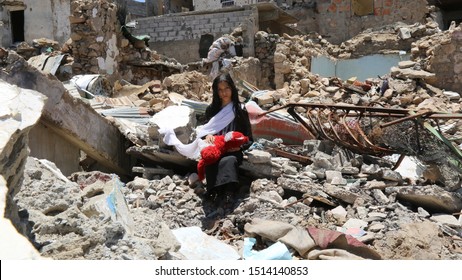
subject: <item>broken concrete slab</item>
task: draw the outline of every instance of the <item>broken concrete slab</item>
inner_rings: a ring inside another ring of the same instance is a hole
[[[435,80],[435,74],[422,70],[415,70],[407,68],[403,69],[395,67],[391,67],[391,75],[394,77],[401,78],[422,79],[423,79],[428,82]]]
[[[438,186],[434,185],[429,185],[427,186],[394,187],[385,188],[385,194],[397,193],[396,198],[413,204],[413,205],[421,207],[429,211],[440,211],[444,213],[453,213],[462,210],[462,198],[457,192],[449,192],[444,190]]]
[[[2,90],[0,97],[0,159],[0,173],[5,179],[8,185],[7,208],[5,214],[15,224],[19,221],[17,205],[13,200],[15,195],[19,192],[25,164],[29,153],[28,147],[30,131],[40,118],[46,100],[45,96],[35,91],[21,88],[10,84],[0,79],[0,87]]]
[[[130,173],[130,159],[125,153],[121,152],[125,150],[128,142],[114,126],[107,120],[96,112],[87,104],[81,100],[73,98],[67,91],[61,82],[57,80],[54,76],[48,76],[36,69],[26,63],[23,58],[17,55],[13,51],[8,54],[8,64],[5,71],[0,72],[0,78],[11,84],[15,84],[22,88],[35,90],[47,96],[48,98],[45,104],[44,111],[40,122],[49,128],[55,133],[67,140],[71,144],[76,146],[110,170],[122,175],[126,175]],[[75,171],[79,170],[79,166],[75,166]],[[46,148],[46,142],[42,147]],[[49,158],[52,162],[55,159]]]
[[[12,223],[10,219],[5,218],[6,200],[8,189],[5,179],[0,174],[0,234],[2,237],[0,240],[0,258],[3,260],[29,260],[44,259],[36,249],[31,243],[30,240],[23,235],[19,233]]]
[[[331,184],[325,183],[324,186],[323,190],[328,194],[340,200],[353,205],[358,197],[360,197],[360,196],[352,192],[345,189],[340,186],[336,186]]]

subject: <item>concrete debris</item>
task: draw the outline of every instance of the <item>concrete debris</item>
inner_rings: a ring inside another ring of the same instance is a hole
[[[234,57],[229,68],[249,113],[255,142],[246,152],[240,170],[240,184],[233,197],[204,197],[205,187],[198,179],[195,161],[183,157],[160,139],[158,129],[168,122],[184,144],[194,138],[195,128],[203,124],[205,108],[212,100],[209,66],[198,61],[183,65],[150,49],[146,41],[129,40],[122,33],[118,19],[118,6],[111,1],[71,0],[70,37],[61,48],[52,40],[42,38],[30,43],[15,44],[15,51],[0,48],[0,132],[0,205],[6,219],[0,221],[2,259],[161,259],[165,260],[249,258],[248,238],[254,238],[261,259],[276,244],[283,252],[281,258],[304,259],[462,259],[462,174],[461,170],[462,120],[453,116],[461,113],[461,24],[442,31],[433,19],[413,24],[397,23],[366,30],[339,45],[333,44],[318,34],[292,35],[256,30],[251,45],[243,35],[246,52],[251,48],[251,57]],[[372,55],[391,55],[400,59],[381,74],[364,78],[354,75],[343,78],[313,72],[321,56],[331,61],[346,61],[371,56],[371,60],[361,66],[367,73],[374,64],[384,66]],[[365,116],[364,107],[375,109],[374,115]],[[13,253],[9,244],[20,244]],[[377,115],[383,119],[380,123],[373,120]]]
[[[4,217],[6,206],[6,197],[8,190],[5,179],[0,175],[0,190],[1,194],[0,205],[0,209],[2,217],[0,221],[0,231],[2,238],[0,241],[0,248],[1,250],[0,257],[5,260],[12,259],[20,260],[24,259],[25,260],[44,259],[38,251],[32,244],[28,238],[23,235],[19,233],[12,223],[11,219]]]

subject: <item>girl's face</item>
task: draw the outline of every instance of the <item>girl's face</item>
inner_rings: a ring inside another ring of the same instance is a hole
[[[231,96],[232,96],[232,92],[231,88],[227,82],[225,81],[221,81],[223,82],[219,82],[218,87],[218,95],[221,101],[222,107],[226,106],[228,104],[232,101]]]

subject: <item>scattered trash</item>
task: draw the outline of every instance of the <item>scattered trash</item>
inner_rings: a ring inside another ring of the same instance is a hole
[[[277,242],[265,249],[258,251],[253,250],[253,246],[257,243],[255,238],[244,238],[244,242],[243,257],[246,260],[292,260],[292,255],[284,244],[280,242]]]
[[[173,230],[172,231],[174,235],[180,243],[181,245],[179,252],[185,256],[189,260],[236,260],[241,258],[234,248],[224,243],[213,237],[206,234],[198,227],[187,227]]]

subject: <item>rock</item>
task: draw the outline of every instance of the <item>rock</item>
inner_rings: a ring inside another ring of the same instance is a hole
[[[400,69],[404,69],[413,67],[416,63],[415,61],[400,61],[399,63],[398,61],[398,66]]]
[[[405,69],[401,69],[396,67],[392,67],[391,69],[391,73],[393,77],[400,78],[420,79],[424,79],[425,81],[430,83],[435,80],[435,74],[422,70]]]
[[[272,158],[270,153],[265,151],[257,150],[253,150],[247,153],[249,162],[256,164],[267,164],[271,162],[271,158]]]
[[[435,214],[430,217],[430,220],[434,221],[441,224],[446,225],[452,228],[459,229],[461,229],[462,227],[462,226],[459,222],[453,215],[439,214]]]
[[[356,194],[342,188],[329,184],[325,183],[327,184],[324,184],[324,189],[326,193],[349,204],[354,204],[354,203],[359,196]]]
[[[372,189],[371,191],[373,196],[380,204],[385,205],[389,203],[390,202],[388,198],[385,195],[380,189]]]
[[[429,211],[439,211],[450,214],[462,210],[462,201],[459,195],[455,193],[446,191],[439,187],[435,185],[431,185],[429,186],[399,187],[390,187],[385,190],[387,194],[388,193],[396,192],[397,194],[396,198],[413,204],[416,206],[419,206]]]
[[[460,94],[456,92],[450,91],[445,91],[442,93],[450,99],[448,100],[454,101],[458,101],[460,98]]]
[[[408,39],[412,37],[411,34],[411,33],[409,28],[400,28],[398,33],[400,38],[404,40]]]

